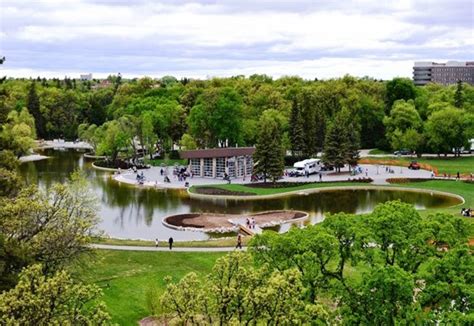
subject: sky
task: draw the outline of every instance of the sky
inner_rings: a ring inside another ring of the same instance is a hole
[[[474,0],[448,0],[414,1],[409,0],[349,1],[295,0],[291,1],[243,0],[216,1],[196,0],[155,1],[135,0],[43,0],[0,0],[0,55],[7,59],[0,67],[0,75],[12,77],[69,77],[78,78],[80,73],[92,73],[96,79],[119,73],[126,78],[146,76],[159,78],[166,75],[194,78],[207,78],[219,76],[266,74],[276,78],[286,75],[297,75],[307,79],[323,79],[340,77],[346,74],[384,79],[396,77],[411,77],[414,61],[474,60]]]

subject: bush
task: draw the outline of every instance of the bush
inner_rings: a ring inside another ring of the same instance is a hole
[[[251,188],[287,188],[296,187],[308,184],[335,183],[345,183],[349,182],[360,183],[370,183],[374,180],[370,178],[365,178],[361,177],[363,178],[349,178],[346,180],[329,181],[319,182],[279,182],[273,183],[269,182],[265,183],[250,183],[244,185]]]
[[[132,164],[128,162],[121,160],[112,161],[110,160],[99,160],[94,162],[94,165],[105,168],[117,169],[119,168],[125,170],[126,170],[133,167],[134,165],[138,169],[143,169],[148,168],[147,166],[140,164]]]
[[[181,158],[179,152],[180,151],[175,150],[171,150],[169,153],[169,159],[173,159],[174,160],[179,159]]]
[[[398,183],[396,184],[403,183],[408,183],[423,182],[432,180],[434,179],[428,178],[389,178],[385,180],[390,184],[394,183]]]

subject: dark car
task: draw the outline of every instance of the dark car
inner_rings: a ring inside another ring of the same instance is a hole
[[[410,155],[413,153],[410,150],[406,149],[402,149],[398,151],[396,151],[392,154],[397,155]]]
[[[418,164],[416,161],[412,161],[409,165],[408,168],[412,170],[419,170],[420,168],[419,162]]]

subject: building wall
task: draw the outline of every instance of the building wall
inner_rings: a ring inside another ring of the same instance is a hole
[[[223,178],[225,173],[229,175],[231,178],[250,177],[253,171],[253,160],[252,156],[240,156],[236,157],[203,158],[195,158],[189,159],[188,170],[192,172],[194,176],[198,177],[217,178]]]
[[[474,62],[449,62],[445,64],[443,63],[425,62],[415,63],[413,70],[413,78],[415,85],[425,85],[430,82],[440,83],[444,85],[455,84],[460,80],[467,83],[474,85]]]

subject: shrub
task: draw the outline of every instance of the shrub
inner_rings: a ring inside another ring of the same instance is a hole
[[[173,159],[174,160],[179,159],[181,158],[179,152],[180,151],[175,150],[171,150],[169,153],[169,159]]]

